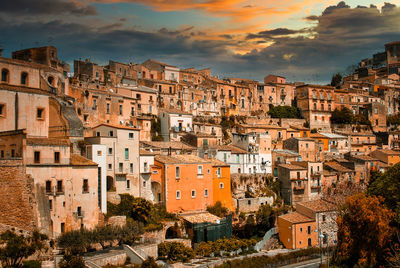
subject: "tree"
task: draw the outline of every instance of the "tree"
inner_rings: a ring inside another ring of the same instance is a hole
[[[347,107],[343,107],[340,111],[337,107],[332,113],[331,119],[331,123],[338,124],[351,124],[353,121],[353,115],[351,111]]]
[[[257,229],[259,236],[263,236],[268,230],[274,226],[275,217],[274,216],[272,207],[268,204],[267,204],[260,206],[256,214]]]
[[[22,267],[22,260],[34,254],[38,251],[40,251],[46,248],[45,241],[48,239],[46,235],[42,234],[35,230],[30,236],[25,236],[21,234],[17,234],[12,231],[8,230],[0,234],[0,245],[2,245],[0,248],[0,259],[2,267]]]
[[[224,217],[228,214],[229,210],[225,207],[224,207],[220,201],[217,201],[214,206],[209,206],[207,207],[207,211],[219,217]]]
[[[300,112],[296,107],[290,106],[272,106],[268,112],[269,115],[273,118],[302,118]]]
[[[331,80],[331,84],[330,85],[334,87],[339,88],[341,84],[342,80],[342,75],[339,73],[337,73],[333,75]]]
[[[400,163],[395,165],[388,170],[384,173],[375,173],[373,179],[370,183],[368,187],[368,194],[379,196],[384,198],[385,205],[390,209],[396,213],[395,221],[397,222],[397,225],[400,225],[400,214],[399,216],[400,208]]]
[[[338,262],[348,267],[352,267],[356,265],[363,267],[373,267],[377,264],[381,264],[385,262],[385,257],[387,257],[387,252],[390,245],[390,241],[393,235],[393,231],[389,224],[394,216],[393,212],[384,206],[383,202],[383,198],[374,196],[367,196],[363,193],[349,197],[346,201],[343,208],[340,212],[337,220],[338,226]]]

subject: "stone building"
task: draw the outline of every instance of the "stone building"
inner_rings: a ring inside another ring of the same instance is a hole
[[[334,88],[330,86],[314,85],[302,85],[297,87],[296,88],[296,96],[297,106],[300,110],[302,114],[309,124],[311,129],[315,128],[330,131],[330,121],[331,115],[335,108],[334,95]]]

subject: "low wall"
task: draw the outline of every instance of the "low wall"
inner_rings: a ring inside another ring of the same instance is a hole
[[[165,242],[180,242],[184,244],[186,246],[191,248],[192,247],[192,243],[190,239],[180,239],[176,238],[178,239],[165,239],[164,243]]]
[[[138,250],[145,253],[148,256],[152,256],[150,257],[157,258],[158,256],[158,245],[155,243],[153,244],[139,245],[134,247],[135,250]]]

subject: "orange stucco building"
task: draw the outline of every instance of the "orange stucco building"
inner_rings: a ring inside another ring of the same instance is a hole
[[[231,211],[235,210],[234,209],[231,191],[231,184],[230,165],[216,159],[211,159],[212,164],[213,184],[213,204],[219,201],[221,202],[223,206],[227,208]]]
[[[161,167],[161,202],[164,203],[167,211],[176,213],[192,211],[204,211],[209,206],[213,204],[213,184],[212,165],[210,161],[201,158],[194,155],[175,155],[173,156],[157,155],[154,161],[154,165]]]

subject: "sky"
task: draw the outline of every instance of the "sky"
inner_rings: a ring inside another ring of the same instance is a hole
[[[384,43],[400,40],[400,0],[349,0],[345,2],[327,0],[147,0],[4,0],[0,12],[0,45],[4,48],[3,56],[10,57],[12,51],[32,47],[51,45],[57,47],[59,58],[73,65],[73,59],[88,59],[99,64],[107,64],[109,59],[129,63],[140,63],[150,58],[183,68],[211,68],[211,73],[220,77],[237,77],[262,81],[264,76],[270,74],[283,75],[291,82],[300,81],[311,83],[328,83],[334,73],[340,72],[345,74],[362,59],[370,57],[375,53],[384,51]]]

